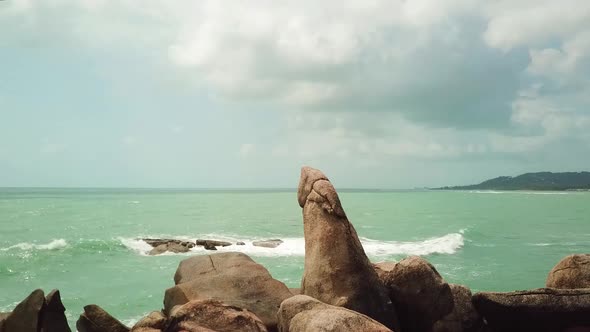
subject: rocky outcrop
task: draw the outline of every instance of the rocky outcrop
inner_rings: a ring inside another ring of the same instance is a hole
[[[546,287],[553,288],[565,289],[590,288],[590,254],[573,254],[575,255],[570,255],[562,259],[549,273],[546,283]]]
[[[402,331],[430,331],[434,323],[451,312],[454,303],[451,289],[436,270],[428,261],[416,256],[404,259],[392,266],[390,270],[382,273],[382,281],[388,289],[396,310],[399,316]]]
[[[45,301],[46,303],[45,308],[42,315],[41,322],[41,328],[43,332],[71,332],[65,314],[65,308],[62,302],[59,290],[52,290],[46,297]]]
[[[277,315],[279,320],[279,331],[284,332],[311,332],[362,331],[385,332],[391,332],[391,330],[385,326],[369,317],[354,311],[345,308],[329,305],[321,302],[311,297],[303,295],[296,295],[284,301],[281,305]]]
[[[262,320],[269,330],[276,330],[276,313],[282,301],[292,295],[283,283],[272,278],[270,274],[262,265],[258,264],[245,254],[229,252],[210,255],[196,256],[184,260],[180,263],[174,278],[176,286],[166,290],[164,302],[164,312],[169,314],[174,306],[181,305],[194,300],[215,299],[229,305],[246,309],[252,312]]]
[[[258,317],[248,310],[233,306],[228,305],[216,300],[207,299],[201,300],[191,301],[181,306],[174,307],[170,315],[170,322],[166,332],[193,331],[205,331],[210,330],[220,332],[231,332],[235,331],[252,332],[267,332],[265,325]]]
[[[39,328],[42,311],[45,306],[45,300],[44,293],[41,289],[37,289],[31,293],[31,294],[15,307],[13,311],[6,316],[3,326],[3,331],[37,332]]]
[[[452,312],[434,324],[432,331],[435,332],[478,332],[482,331],[484,323],[481,317],[473,305],[472,300],[472,294],[469,288],[462,285],[450,284],[450,288],[453,295],[453,301],[454,303]]]
[[[167,318],[162,312],[158,311],[154,311],[149,314],[140,320],[131,328],[131,332],[138,332],[142,331],[146,332],[151,329],[152,330],[162,330],[166,328],[167,322]]]
[[[202,246],[207,250],[217,250],[216,246],[221,246],[223,247],[232,245],[232,243],[226,241],[210,240],[205,240],[199,239],[195,242],[197,246]]]
[[[279,246],[279,245],[283,243],[283,241],[279,239],[269,239],[271,240],[256,241],[252,242],[253,246],[263,247],[270,248],[275,248]]]
[[[298,201],[303,210],[304,233],[305,239],[305,264],[301,290],[302,294],[308,295],[328,304],[344,307],[364,314],[396,330],[398,326],[396,314],[386,289],[381,283],[365,253],[354,228],[348,220],[342,207],[336,191],[328,179],[321,171],[307,167],[302,167],[298,191]]]
[[[157,255],[161,254],[165,252],[182,253],[190,251],[190,249],[194,247],[195,243],[189,241],[185,241],[173,239],[156,239],[144,238],[143,241],[147,243],[154,248],[147,254],[152,255]]]
[[[81,314],[76,324],[77,332],[127,332],[131,330],[100,307],[92,304],[84,307],[84,313]]]
[[[504,293],[484,292],[475,294],[472,299],[474,306],[494,332],[532,331],[541,332],[578,331],[590,331],[590,289],[579,289],[573,290],[543,288],[539,289]]]

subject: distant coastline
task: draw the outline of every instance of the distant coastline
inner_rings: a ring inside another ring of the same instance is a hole
[[[526,173],[514,177],[510,176],[502,176],[487,180],[477,184],[461,186],[449,186],[434,188],[430,188],[433,190],[496,190],[515,191],[519,190],[540,191],[590,191],[590,172],[582,171],[584,172],[558,172],[560,173],[546,172]]]

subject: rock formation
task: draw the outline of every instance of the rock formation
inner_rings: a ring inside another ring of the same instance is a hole
[[[149,314],[140,320],[131,328],[131,332],[137,332],[143,330],[162,330],[166,328],[168,318],[160,311],[154,311]]]
[[[44,332],[71,332],[65,314],[65,308],[61,300],[61,296],[59,290],[52,290],[46,297],[46,303],[45,308],[42,315],[41,322],[41,330]]]
[[[390,270],[381,272],[382,281],[387,287],[399,318],[402,331],[426,332],[431,330],[434,323],[451,312],[454,303],[451,289],[432,265],[421,257],[413,256],[402,260],[394,265],[390,266]]]
[[[575,255],[570,255],[562,259],[549,273],[546,283],[546,287],[553,288],[567,289],[586,288],[590,288],[590,254],[573,254]]]
[[[298,191],[298,201],[303,210],[303,215],[305,242],[305,264],[301,290],[302,294],[308,295],[328,304],[344,307],[369,316],[391,328],[397,330],[399,325],[392,303],[385,288],[381,283],[365,253],[354,228],[348,220],[342,207],[336,191],[328,179],[321,171],[307,167],[302,167]]]
[[[239,253],[221,253],[211,255],[195,256],[184,260],[180,263],[174,278],[176,285],[166,291],[164,302],[164,312],[169,314],[174,306],[181,305],[193,300],[214,299],[229,305],[246,309],[252,312],[262,320],[269,330],[276,330],[276,313],[282,301],[292,295],[283,283],[272,278],[270,274],[262,265],[258,264],[245,254]]]
[[[173,239],[158,239],[144,238],[143,241],[147,243],[154,248],[147,254],[152,255],[157,255],[161,254],[165,252],[182,253],[190,251],[190,249],[194,247],[195,243],[189,241],[185,241]]]
[[[329,305],[321,302],[311,297],[303,295],[296,295],[284,301],[281,305],[277,315],[279,320],[279,331],[284,332],[321,332],[354,331],[391,332],[391,330],[385,326],[369,317],[354,311],[345,308]]]
[[[77,332],[127,332],[131,330],[100,307],[92,304],[84,307],[84,313],[81,314],[76,324]]]
[[[31,294],[15,307],[13,311],[6,317],[3,326],[4,331],[11,332],[9,331],[30,332],[37,332],[39,328],[40,316],[45,306],[45,300],[44,293],[41,289],[37,289],[31,293]]]
[[[504,293],[484,292],[475,294],[472,298],[474,306],[494,332],[534,331],[539,332],[557,332],[569,329],[579,331],[590,331],[590,289],[578,289],[574,290],[544,288],[540,289]]]
[[[472,294],[469,288],[462,285],[450,284],[450,288],[453,295],[453,301],[454,303],[452,312],[434,324],[432,331],[435,332],[478,332],[482,331],[484,323],[481,317],[473,305],[472,300]]]

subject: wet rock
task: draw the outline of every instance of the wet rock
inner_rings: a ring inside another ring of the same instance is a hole
[[[214,331],[223,332],[243,331],[244,332],[267,332],[265,325],[258,317],[248,310],[233,306],[228,305],[216,300],[207,299],[201,300],[191,301],[181,306],[177,306],[171,311],[170,320],[170,324],[167,329],[166,332],[189,331],[204,331],[203,328]]]
[[[229,305],[246,309],[252,312],[262,320],[269,330],[276,330],[276,313],[282,301],[292,295],[283,283],[272,278],[270,274],[262,265],[258,264],[246,255],[241,253],[230,252],[209,255],[195,256],[184,260],[180,263],[174,278],[176,285],[166,291],[164,302],[164,312],[169,313],[175,305],[181,305],[193,300],[215,299]]]
[[[472,298],[474,306],[494,332],[532,331],[539,332],[582,331],[590,331],[590,289],[560,289],[542,288],[538,289],[503,293],[485,292],[475,294]]]
[[[59,290],[52,290],[46,297],[45,301],[46,303],[45,308],[43,312],[42,317],[41,327],[43,332],[72,332],[68,324],[67,319],[65,315],[65,308],[62,302]]]
[[[236,245],[240,245],[241,246],[245,245],[245,243],[240,241],[241,242],[236,242]]]
[[[162,312],[158,311],[154,311],[149,314],[141,319],[131,328],[131,332],[137,332],[142,331],[146,332],[150,329],[155,330],[161,330],[165,329],[167,322],[167,318]]]
[[[192,242],[173,239],[140,239],[154,247],[148,254],[151,255],[157,255],[161,254],[165,252],[182,253],[188,252],[192,248],[196,245]]]
[[[207,246],[211,247],[212,246],[214,247],[221,246],[223,247],[232,245],[232,243],[225,241],[211,240],[207,240],[199,239],[197,240],[196,241],[196,245],[199,246],[203,246],[207,247]]]
[[[454,302],[450,286],[446,283],[437,271],[428,261],[416,256],[412,256],[402,260],[394,265],[390,266],[391,270],[382,273],[382,281],[389,290],[391,298],[395,305],[396,310],[399,316],[402,331],[429,332],[436,321],[441,319],[452,311]]]
[[[391,330],[385,326],[369,317],[354,311],[341,307],[334,306],[323,303],[311,297],[303,295],[296,295],[284,301],[281,305],[277,315],[279,320],[279,331],[284,332],[295,332],[362,331],[385,332],[391,332]]]
[[[348,220],[342,207],[336,191],[328,179],[321,171],[308,167],[302,167],[298,191],[298,201],[303,210],[304,233],[305,239],[305,264],[301,290],[302,294],[308,295],[328,304],[344,307],[366,315],[397,331],[399,326],[394,307],[388,295],[388,291],[379,280],[378,276],[366,255],[353,226]]]
[[[113,317],[97,305],[88,305],[84,307],[84,313],[80,315],[76,325],[78,332],[127,332],[131,330],[118,320]]]
[[[573,254],[575,255],[570,255],[562,259],[550,272],[545,285],[550,288],[568,289],[585,288],[590,288],[590,254]]]
[[[40,314],[45,307],[45,300],[44,293],[41,289],[37,289],[31,293],[31,294],[15,307],[13,311],[5,318],[3,328],[5,332],[15,331],[22,332],[37,332],[40,324]]]
[[[283,243],[283,241],[279,239],[272,239],[270,240],[256,241],[252,242],[253,246],[263,247],[270,248],[275,248],[281,244]]]
[[[482,318],[476,310],[472,303],[472,294],[469,288],[461,285],[450,284],[451,291],[453,295],[453,303],[454,301],[453,311],[442,319],[435,323],[432,332],[477,332],[482,331],[484,324]]]

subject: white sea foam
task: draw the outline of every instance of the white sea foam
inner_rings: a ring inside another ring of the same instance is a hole
[[[364,249],[368,256],[413,255],[448,254],[453,254],[463,247],[464,243],[463,230],[459,232],[447,234],[443,236],[431,238],[420,241],[382,241],[365,238],[361,238]],[[234,243],[243,241],[246,245],[233,245],[225,247],[217,246],[217,252],[242,252],[249,255],[263,257],[298,256],[305,256],[305,243],[304,238],[281,238],[283,242],[277,248],[269,248],[254,246],[251,242],[261,239],[247,239],[221,235],[209,234],[198,238],[220,240]],[[142,255],[147,255],[152,248],[150,245],[143,241],[135,238],[119,238],[119,241],[128,248]],[[192,255],[196,253],[207,254],[211,252],[200,246],[196,246],[186,253],[179,254],[167,252],[162,255]],[[182,237],[161,237],[164,238],[171,238],[194,241],[197,239]]]
[[[56,250],[65,248],[69,244],[63,239],[55,239],[50,242],[46,244],[40,244],[25,242],[14,245],[4,248],[0,248],[1,251],[6,251],[15,249],[24,250]]]

